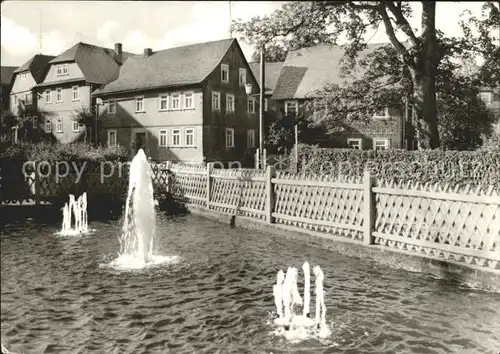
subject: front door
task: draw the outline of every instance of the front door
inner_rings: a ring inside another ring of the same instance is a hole
[[[135,151],[136,153],[140,150],[138,149],[143,149],[145,153],[146,151],[146,134],[145,132],[135,133]]]

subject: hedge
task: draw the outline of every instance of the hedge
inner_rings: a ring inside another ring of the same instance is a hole
[[[372,171],[378,178],[398,182],[405,182],[436,183],[454,185],[463,185],[470,184],[476,186],[491,187],[500,190],[500,149],[469,151],[451,151],[435,150],[413,151],[391,149],[385,150],[330,149],[309,145],[299,144],[298,151],[298,172],[309,174],[325,174],[344,177],[361,176],[366,169]]]

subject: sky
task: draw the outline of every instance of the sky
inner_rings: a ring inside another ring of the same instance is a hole
[[[215,1],[51,1],[33,0],[29,1],[9,0],[1,2],[1,66],[20,66],[35,54],[58,55],[80,41],[114,49],[114,43],[123,43],[123,50],[134,53],[142,53],[145,47],[159,50],[189,44],[229,38],[229,30],[230,18],[248,20],[256,16],[270,15],[274,10],[280,8],[283,2]],[[460,35],[459,17],[463,10],[468,9],[474,14],[480,14],[482,2],[462,2],[438,2],[436,12],[437,28],[451,36]],[[384,29],[380,28],[377,33],[371,32],[366,35],[374,43],[387,42]],[[418,29],[421,6],[418,1],[413,4],[415,14],[411,24]],[[240,40],[243,52],[249,61],[253,51],[252,47]]]

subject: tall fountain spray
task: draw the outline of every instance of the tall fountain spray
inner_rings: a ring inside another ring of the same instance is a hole
[[[304,299],[303,316],[308,317],[309,317],[310,292],[310,267],[308,262],[307,261],[303,264],[302,268],[304,273]]]
[[[125,256],[132,257],[144,263],[147,263],[152,260],[153,243],[155,236],[155,228],[156,221],[154,205],[154,197],[150,166],[144,151],[140,149],[130,164],[129,185],[125,209],[125,215],[120,242],[120,256]]]
[[[66,203],[62,209],[63,214],[63,218],[62,225],[60,233],[62,235],[73,235],[85,233],[89,231],[88,227],[87,208],[87,195],[85,192],[76,200],[74,195],[69,195],[69,203]],[[72,226],[72,222],[74,219],[74,226]]]
[[[323,272],[319,266],[315,266],[313,270],[315,276],[316,288],[316,313],[315,322],[318,328],[322,325],[324,325],[326,320],[326,307],[324,303],[324,295],[323,282],[324,276]]]

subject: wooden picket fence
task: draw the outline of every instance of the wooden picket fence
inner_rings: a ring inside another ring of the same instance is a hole
[[[273,166],[265,170],[227,170],[215,169],[209,164],[205,167],[172,166],[169,170],[173,176],[170,189],[176,197],[186,202],[195,204],[224,213],[249,217],[268,223],[275,223],[344,237],[357,242],[431,258],[473,266],[500,270],[500,195],[492,188],[485,190],[469,187],[462,188],[437,185],[421,185],[417,183],[396,184],[389,181],[378,180],[368,172],[361,178],[345,178],[277,172]]]

